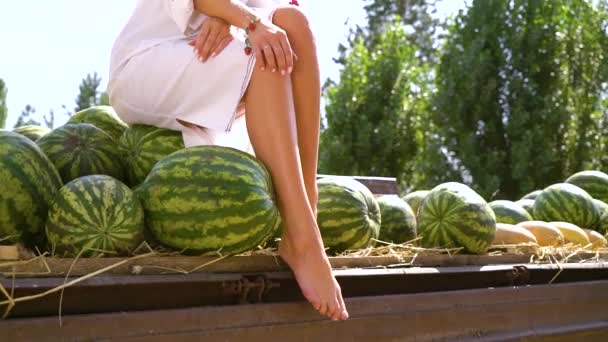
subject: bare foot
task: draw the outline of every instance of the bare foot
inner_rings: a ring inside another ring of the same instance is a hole
[[[305,236],[299,236],[293,239],[291,234],[284,232],[280,244],[279,253],[283,259],[290,267],[294,273],[301,290],[306,299],[314,306],[317,311],[333,320],[344,320],[348,319],[348,314],[342,296],[340,287],[332,273],[329,261],[322,247],[322,242],[317,242],[316,239]]]

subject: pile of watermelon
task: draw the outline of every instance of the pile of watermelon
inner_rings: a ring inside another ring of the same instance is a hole
[[[21,127],[14,132],[0,130],[0,244],[22,243],[32,248],[49,251],[56,256],[128,256],[145,241],[187,253],[217,253],[229,255],[251,251],[270,242],[281,235],[282,225],[275,192],[269,172],[260,161],[248,154],[234,149],[214,146],[185,148],[180,132],[143,125],[126,126],[110,106],[98,106],[77,113],[63,126],[53,130],[32,126]],[[608,233],[608,175],[598,171],[582,171],[564,181],[533,192],[516,201],[486,201],[471,188],[461,183],[443,183],[432,189],[411,192],[403,196],[376,196],[360,182],[348,177],[326,177],[318,181],[319,196],[317,222],[325,245],[333,254],[387,244],[412,244],[427,248],[456,249],[463,253],[484,254],[491,246],[526,243],[549,246],[569,243],[586,247],[605,247],[607,243],[603,235]]]

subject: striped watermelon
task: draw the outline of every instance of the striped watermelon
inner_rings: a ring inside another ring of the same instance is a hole
[[[604,234],[608,233],[608,204],[602,201],[596,199],[592,199],[597,208],[600,215],[600,219],[593,229],[603,234]]]
[[[20,134],[25,136],[34,142],[51,131],[49,128],[36,125],[23,125],[25,126],[20,126],[14,129],[13,132]]]
[[[526,221],[533,221],[532,216],[520,205],[514,202],[510,201],[503,200],[499,200],[488,203],[494,212],[496,217],[496,221],[499,223],[515,224]]]
[[[27,138],[16,133],[5,131],[0,131],[0,244],[13,244],[21,241],[31,246],[38,246],[43,247],[44,239],[44,227],[48,213],[48,208],[62,184],[61,179],[52,163],[42,152],[37,145]]]
[[[325,247],[335,252],[365,248],[372,244],[372,239],[377,239],[379,235],[381,216],[379,204],[369,189],[359,182],[353,179],[344,177],[327,177],[318,181],[319,198],[317,219]]]
[[[592,170],[588,170],[577,173],[569,177],[566,181],[567,183],[575,185],[584,190],[592,197],[601,201],[608,203],[608,174],[598,171]]]
[[[528,199],[533,200],[543,191],[541,190],[536,190],[527,194],[521,198],[523,200]]]
[[[397,196],[393,195],[385,195],[377,198],[381,214],[381,222],[379,240],[386,242],[401,243],[407,242],[416,238],[417,232],[417,227],[416,218],[410,206],[403,200]]]
[[[521,206],[530,216],[534,218],[533,212],[534,200],[530,199],[523,199],[521,200],[515,202],[515,203]]]
[[[115,142],[119,141],[124,132],[129,126],[121,120],[112,107],[108,106],[95,106],[81,111],[75,114],[68,120],[68,124],[87,123],[95,126],[110,135]]]
[[[120,153],[110,136],[94,126],[89,124],[68,124],[54,130],[36,142],[54,164],[65,183],[83,176],[99,174],[108,175],[123,181],[124,173]]]
[[[467,186],[463,184],[451,182],[439,185],[428,194],[419,211],[418,218],[418,232],[421,237],[421,246],[428,248],[462,248],[467,253],[480,254],[485,253],[494,239],[496,231],[496,219],[493,211],[483,198]]]
[[[420,191],[415,191],[404,196],[403,199],[411,208],[415,215],[417,215],[420,207],[425,198],[430,192],[431,191],[425,190],[418,190]]]
[[[144,125],[134,125],[126,130],[120,140],[119,147],[125,163],[126,175],[130,185],[135,186],[141,184],[153,167],[158,161],[172,153],[185,148],[181,132]]]
[[[142,201],[146,215],[146,223],[158,241],[175,249],[194,252],[219,252],[226,255],[236,254],[249,251],[264,243],[275,231],[280,218],[269,173],[260,162],[248,154],[231,148],[215,146],[199,146],[178,151],[159,161],[142,184],[136,188],[136,193]]]
[[[533,215],[535,219],[547,222],[553,222],[555,221],[571,223],[583,228],[590,228],[595,226],[601,217],[596,206],[593,202],[593,199],[587,192],[575,185],[567,183],[558,183],[545,188],[535,200],[533,211]]]
[[[111,177],[102,175],[95,175],[82,177],[72,181],[62,187],[50,209],[46,230],[48,240],[54,255],[74,257],[83,251],[82,256],[119,255],[128,255],[143,242],[144,224],[144,214],[142,206],[131,190],[123,183]]]

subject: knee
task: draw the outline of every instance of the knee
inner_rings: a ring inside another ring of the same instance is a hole
[[[274,24],[282,28],[286,32],[289,37],[300,37],[313,38],[313,36],[309,21],[306,15],[299,9],[293,6],[283,7],[277,9],[273,17]]]

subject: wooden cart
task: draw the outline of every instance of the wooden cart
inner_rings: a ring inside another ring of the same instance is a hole
[[[66,259],[38,259],[29,264],[0,268],[0,282],[15,298],[43,293],[89,273],[122,262],[119,266],[66,288],[61,299],[58,292],[18,304],[12,310],[9,318],[0,322],[0,341],[81,341],[101,340],[124,341],[301,341],[354,341],[367,339],[394,341],[435,341],[439,340],[506,341],[608,341],[608,255],[576,255],[563,264],[530,264],[531,254],[505,254],[496,256],[434,255],[404,257],[330,258],[345,297],[352,318],[344,322],[333,322],[323,319],[304,301],[290,272],[280,260],[271,256],[239,256],[215,262],[210,257],[145,257],[130,261],[118,259],[82,259],[75,263]],[[364,182],[376,193],[396,193],[396,186],[393,179],[364,178]]]

